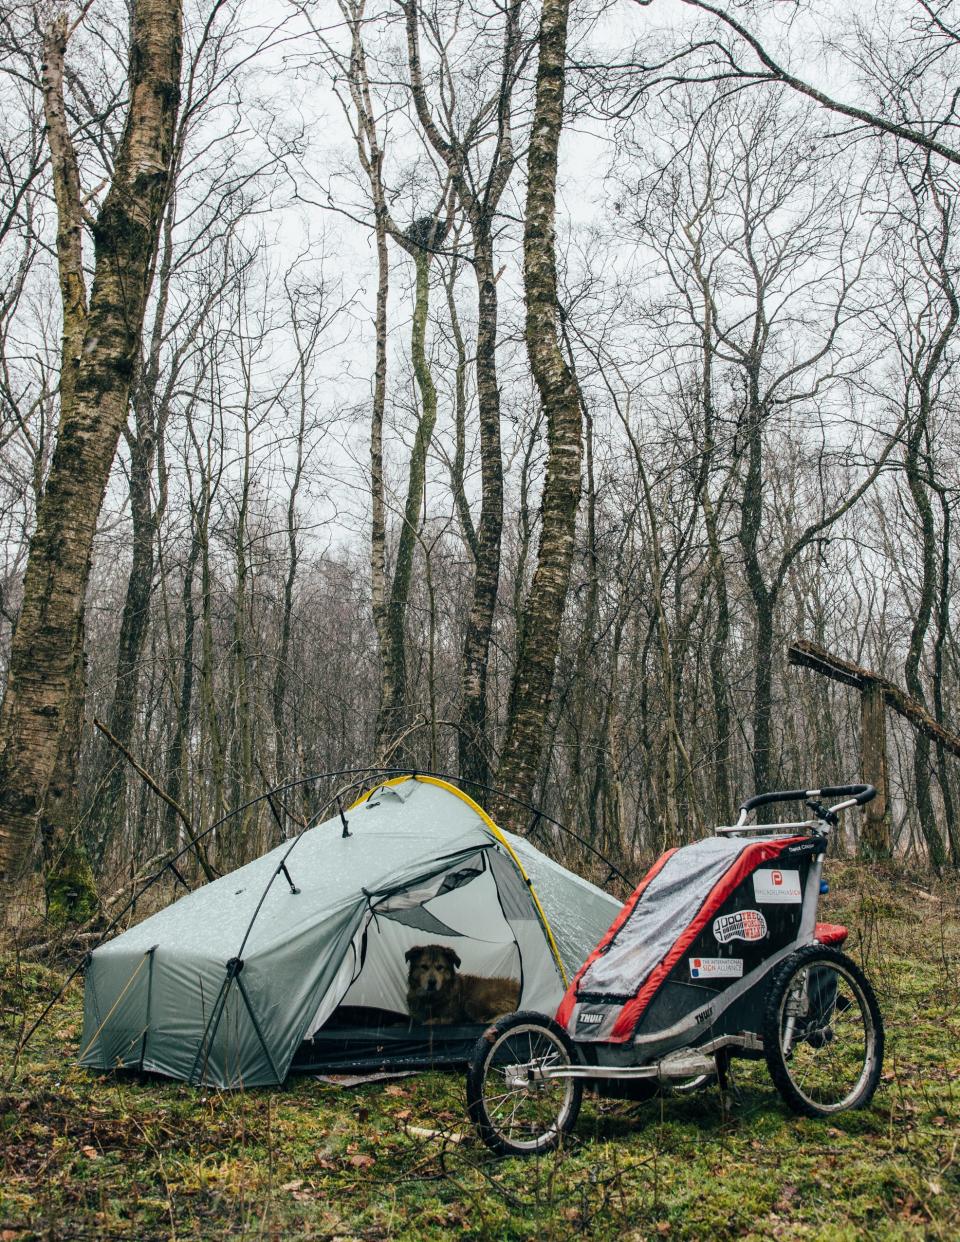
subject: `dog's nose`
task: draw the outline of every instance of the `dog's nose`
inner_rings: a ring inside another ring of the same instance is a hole
[[[430,978],[427,983],[427,990],[429,991],[436,990],[436,981],[434,978]]]

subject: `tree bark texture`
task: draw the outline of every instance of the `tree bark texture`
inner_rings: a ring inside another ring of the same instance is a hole
[[[934,716],[938,724],[943,725],[945,716],[943,691],[944,677],[944,649],[951,627],[951,561],[950,557],[951,537],[951,510],[944,491],[940,489],[939,494],[942,518],[938,599],[936,613],[936,632],[934,646],[933,691]],[[937,775],[944,807],[944,815],[952,865],[956,868],[960,867],[960,835],[957,830],[956,813],[951,775],[943,742],[936,743]]]
[[[507,728],[497,782],[513,797],[530,798],[542,762],[543,740],[551,700],[562,618],[569,584],[581,483],[582,436],[581,413],[574,380],[559,344],[555,226],[558,147],[562,128],[568,0],[543,0],[535,100],[528,160],[528,186],[524,234],[525,336],[529,360],[547,422],[548,457],[541,506],[541,530],[537,564],[522,615],[517,662],[512,683]],[[523,817],[506,802],[496,808],[503,822],[516,825]]]
[[[387,608],[388,646],[384,668],[383,694],[378,729],[379,748],[384,757],[409,723],[405,645],[406,616],[415,550],[420,527],[426,474],[426,461],[437,417],[437,395],[426,353],[425,343],[429,306],[429,279],[432,253],[426,248],[413,251],[416,268],[416,289],[412,328],[411,355],[421,402],[421,408],[410,461],[407,492],[397,548],[396,561]]]
[[[734,808],[730,787],[730,751],[731,715],[727,682],[727,648],[730,630],[730,611],[718,516],[710,490],[715,454],[714,361],[715,335],[713,294],[704,264],[701,236],[691,228],[687,228],[687,236],[692,248],[691,260],[701,296],[701,369],[702,453],[697,487],[706,530],[709,553],[708,560],[715,598],[716,618],[709,653],[710,680],[716,726],[716,746],[714,758],[714,817],[719,824],[728,822]]]
[[[158,440],[164,435],[169,392],[161,393],[161,356],[173,258],[173,195],[169,197],[164,215],[162,253],[157,284],[157,307],[150,335],[149,348],[131,397],[135,428],[126,434],[130,452],[129,487],[132,533],[132,557],[121,619],[112,702],[108,714],[108,728],[123,747],[130,748],[135,724],[142,655],[148,632],[155,563],[155,544],[165,507],[165,489],[161,487],[159,501],[155,506],[151,490]],[[101,856],[115,827],[123,823],[126,810],[126,786],[124,765],[113,750],[101,765],[102,776],[91,814],[94,853]]]
[[[862,853],[871,858],[889,859],[891,852],[890,811],[889,805],[885,707],[882,687],[875,682],[865,683],[861,698],[861,778],[876,788],[877,796],[865,809],[865,820],[860,842]]]
[[[58,438],[30,547],[21,614],[13,640],[8,681],[0,714],[0,873],[9,876],[21,869],[30,853],[36,825],[50,793],[61,806],[73,791],[50,788],[57,767],[69,774],[79,742],[79,712],[71,708],[81,691],[84,604],[96,525],[121,430],[125,422],[169,175],[179,95],[182,14],[179,0],[136,0],[132,12],[129,60],[129,104],[111,183],[94,229],[94,278],[85,314],[73,298],[65,300],[61,371],[61,412]],[[47,40],[47,93],[56,91],[55,75],[61,71],[67,32],[55,30]],[[75,165],[57,192],[58,210],[65,201],[71,231],[79,214]],[[58,251],[62,286],[78,251],[79,242],[73,232]],[[50,54],[59,53],[59,64],[51,67]]]
[[[487,722],[487,667],[499,582],[503,511],[503,480],[500,426],[500,399],[495,356],[497,329],[497,299],[489,221],[474,225],[474,263],[478,288],[478,314],[476,375],[480,430],[482,507],[477,529],[473,596],[465,632],[461,666],[461,728],[458,734],[458,756],[460,777],[488,785],[490,777]]]
[[[920,669],[928,630],[932,616],[936,589],[936,537],[932,505],[924,477],[927,471],[927,463],[921,460],[921,447],[926,427],[926,393],[921,393],[919,424],[909,432],[905,457],[906,480],[919,519],[920,533],[921,567],[918,597],[915,601],[908,650],[904,666],[904,675],[907,693],[926,708],[926,698]],[[936,824],[931,787],[931,749],[929,736],[920,730],[915,736],[914,759],[914,790],[917,816],[933,867],[938,871],[945,862],[944,845]]]
[[[755,793],[766,792],[771,786],[771,734],[773,627],[776,598],[767,585],[761,563],[760,544],[764,506],[763,435],[764,412],[759,391],[759,366],[752,356],[745,366],[748,392],[745,426],[747,465],[743,488],[738,536],[744,560],[745,573],[755,612],[755,650],[752,716],[752,755]],[[755,346],[759,337],[758,325],[754,334]],[[755,318],[759,326],[760,314]],[[768,811],[761,808],[761,816]]]
[[[381,702],[378,723],[378,740],[383,737],[382,726],[385,722],[385,705],[396,702],[397,692],[392,679],[387,601],[386,520],[383,456],[383,429],[386,405],[388,300],[389,294],[389,261],[386,212],[377,201],[375,230],[378,268],[378,281],[375,320],[376,353],[370,441],[371,497],[371,535],[370,550],[372,611],[377,635],[379,660],[381,672]]]

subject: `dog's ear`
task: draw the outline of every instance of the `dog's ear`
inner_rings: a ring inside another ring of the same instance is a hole
[[[454,967],[459,968],[461,964],[461,960],[453,948],[447,946],[443,946],[443,951]]]
[[[409,963],[417,956],[423,952],[423,946],[416,946],[418,947],[413,947],[407,950],[405,954],[405,960]]]

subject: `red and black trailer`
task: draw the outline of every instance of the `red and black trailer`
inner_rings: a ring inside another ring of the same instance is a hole
[[[554,1018],[523,1012],[501,1018],[479,1040],[468,1074],[468,1106],[483,1139],[498,1152],[517,1154],[549,1150],[574,1126],[585,1081],[608,1093],[644,1098],[671,1084],[691,1088],[725,1076],[731,1056],[765,1057],[779,1092],[796,1111],[817,1117],[868,1104],[879,1080],[883,1050],[883,1026],[873,989],[857,966],[839,950],[847,929],[816,922],[828,835],[844,809],[870,801],[875,791],[868,785],[764,793],[744,802],[738,823],[692,845],[667,851],[653,865],[573,979]],[[813,812],[811,819],[789,825],[748,824],[750,813],[760,806],[794,800],[804,800]],[[833,797],[845,799],[831,808],[819,800]]]

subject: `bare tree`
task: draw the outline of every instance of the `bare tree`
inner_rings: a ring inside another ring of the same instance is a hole
[[[525,342],[547,423],[548,455],[541,507],[541,526],[536,568],[521,620],[517,659],[511,688],[506,733],[496,779],[505,791],[517,798],[531,797],[542,761],[545,718],[552,694],[561,623],[570,577],[577,513],[581,493],[582,421],[576,383],[560,345],[555,231],[558,148],[562,128],[568,12],[567,0],[543,0],[538,67],[527,166],[527,196],[524,225],[524,285],[526,297]],[[501,800],[496,807],[504,822],[518,823],[516,807]]]
[[[686,5],[707,14],[726,27],[753,52],[761,68],[740,67],[731,54],[723,58],[724,76],[737,77],[749,82],[783,85],[833,113],[955,164],[960,163],[960,149],[954,140],[960,119],[952,83],[960,54],[960,31],[952,21],[951,0],[909,0],[905,11],[889,13],[891,35],[886,48],[878,48],[871,29],[855,21],[854,49],[846,64],[855,73],[861,73],[875,98],[869,106],[847,102],[792,70],[772,50],[774,39],[749,28],[743,16],[708,0],[681,0]],[[797,37],[793,42],[805,46],[806,41]]]
[[[956,415],[951,391],[955,360],[955,338],[960,315],[954,263],[950,252],[955,236],[955,200],[948,183],[908,150],[895,169],[898,194],[890,209],[892,219],[886,251],[892,295],[877,323],[877,331],[888,334],[898,359],[896,382],[898,414],[903,423],[902,463],[915,521],[918,557],[917,572],[904,582],[904,590],[913,597],[904,672],[907,693],[926,708],[924,665],[930,627],[935,622],[940,656],[947,629],[944,596],[949,569],[949,508],[944,508],[943,532],[937,530],[937,513],[945,497],[937,453],[938,426]],[[932,791],[931,741],[926,733],[918,732],[914,744],[913,787],[918,823],[931,863],[939,870],[946,861],[945,841],[936,823]],[[940,698],[939,721],[943,721],[942,666],[933,676],[934,695]],[[948,778],[940,777],[949,807],[950,797]],[[942,755],[938,771],[946,771]]]
[[[496,361],[498,308],[494,240],[498,209],[515,163],[512,129],[513,94],[524,57],[520,26],[520,4],[512,0],[504,10],[500,53],[490,91],[464,104],[451,61],[453,34],[462,19],[461,5],[454,5],[450,31],[443,27],[443,6],[423,7],[413,0],[404,4],[408,65],[416,113],[428,141],[445,164],[471,229],[473,266],[478,290],[476,381],[479,412],[482,504],[474,541],[470,546],[474,562],[473,597],[465,630],[461,674],[461,701],[458,738],[459,767],[462,778],[485,784],[489,781],[489,746],[487,720],[487,664],[498,591],[503,513],[503,486],[500,429],[501,413]],[[421,30],[426,27],[435,64],[437,109],[431,105],[421,51]],[[487,56],[488,21],[479,30],[467,29],[470,40],[483,39],[480,55]],[[467,77],[471,91],[477,92],[476,71]]]
[[[38,816],[42,816],[44,837],[57,839],[68,914],[89,910],[90,887],[68,845],[83,693],[83,617],[92,541],[117,442],[125,419],[171,165],[179,92],[182,14],[178,0],[135,0],[131,20],[128,109],[108,189],[94,226],[94,275],[88,299],[82,252],[85,205],[63,100],[64,61],[72,28],[66,10],[56,13],[44,30],[44,105],[58,216],[57,252],[63,308],[63,332],[58,439],[38,514],[25,576],[23,604],[13,641],[9,674],[0,715],[0,870],[10,877],[26,862]]]
[[[236,7],[221,0],[207,13],[188,12],[185,28],[184,96],[175,133],[169,185],[158,250],[156,279],[148,305],[142,354],[131,393],[131,418],[122,431],[126,447],[132,542],[130,569],[121,617],[114,687],[105,717],[111,734],[124,747],[130,747],[135,725],[141,664],[148,633],[158,537],[168,497],[163,477],[155,478],[171,411],[193,343],[197,320],[210,306],[177,297],[178,290],[196,269],[198,254],[226,232],[237,229],[239,221],[269,201],[272,177],[290,149],[292,138],[282,134],[271,151],[240,139],[237,106],[228,111],[229,94],[239,88],[250,50],[238,39]],[[124,818],[127,765],[113,745],[101,747],[102,771],[90,818],[99,849],[109,831]]]

